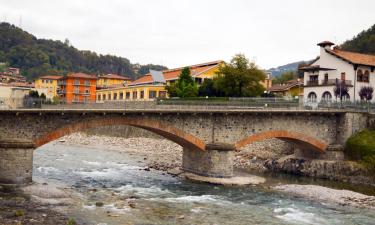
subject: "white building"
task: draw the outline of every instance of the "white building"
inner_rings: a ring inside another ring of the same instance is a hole
[[[375,56],[345,51],[341,50],[337,47],[331,48],[334,44],[328,41],[325,41],[318,44],[320,47],[320,56],[308,66],[301,68],[304,72],[304,102],[320,102],[324,101],[329,102],[337,100],[339,102],[340,96],[335,95],[335,87],[340,85],[336,85],[341,83],[348,87],[348,95],[342,94],[343,100],[357,101],[361,100],[359,93],[360,89],[365,86],[370,86],[375,88]],[[375,101],[375,95],[371,102]],[[337,90],[341,90],[338,87]]]

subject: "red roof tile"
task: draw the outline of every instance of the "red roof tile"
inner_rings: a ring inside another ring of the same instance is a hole
[[[188,66],[191,70],[191,74],[193,77],[198,75],[208,70],[209,69],[216,67],[221,63],[224,61],[214,61],[212,62],[211,62],[199,64]],[[179,68],[164,70],[163,73],[164,77],[166,81],[171,80],[176,80],[180,74],[182,69],[186,67],[181,67]],[[132,82],[130,85],[136,85],[141,84],[152,83],[153,81],[151,74],[147,74],[143,76]]]
[[[72,73],[70,74],[69,74],[65,77],[64,77],[60,79],[69,78],[81,78],[92,79],[96,79],[98,78],[94,75],[91,75],[83,73]]]
[[[56,80],[61,78],[64,76],[54,75],[48,75],[44,76],[38,78],[40,79],[47,79]]]
[[[327,52],[340,58],[350,62],[354,64],[364,65],[369,66],[375,66],[375,55],[371,55],[358,53],[340,50],[341,49],[336,49],[332,50],[326,50]]]

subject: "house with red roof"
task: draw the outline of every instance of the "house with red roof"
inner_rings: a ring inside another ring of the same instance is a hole
[[[359,92],[362,87],[367,87],[369,86],[375,88],[375,55],[363,54],[341,50],[339,47],[331,47],[335,44],[326,40],[317,44],[320,48],[320,56],[309,65],[300,69],[304,71],[304,101],[309,103],[330,102],[338,100],[342,98],[345,101],[360,101],[361,99]],[[348,93],[337,91],[335,92],[336,87],[341,87],[344,86],[348,89]]]

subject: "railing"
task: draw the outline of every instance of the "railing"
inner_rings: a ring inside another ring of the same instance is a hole
[[[325,79],[321,81],[321,85],[334,85],[342,83],[350,86],[352,85],[352,81],[350,80],[333,79],[332,79]]]
[[[338,101],[306,102],[299,101],[298,99],[270,98],[208,98],[186,99],[165,99],[143,100],[135,100],[131,101],[127,100],[105,101],[75,100],[71,103],[65,103],[64,101],[27,98],[15,99],[8,98],[4,99],[0,99],[0,110],[19,109],[31,109],[35,108],[50,109],[59,109],[63,110],[68,109],[124,109],[147,110],[195,110],[199,111],[212,110],[258,110],[262,111],[283,110],[288,110],[292,111],[299,110],[321,110],[328,111],[332,110],[336,111],[338,110],[349,111],[368,112],[375,113],[375,103],[363,102],[342,102]]]
[[[319,81],[317,80],[308,80],[306,84],[306,86],[318,86],[319,85]]]

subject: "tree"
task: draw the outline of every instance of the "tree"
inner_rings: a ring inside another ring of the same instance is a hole
[[[214,87],[214,82],[216,82],[212,79],[205,79],[203,83],[199,86],[198,93],[199,96],[204,97],[209,96],[207,97],[212,97],[216,96],[217,97],[222,95],[223,94]]]
[[[229,97],[247,97],[258,96],[263,93],[264,87],[259,83],[265,79],[265,73],[256,66],[255,63],[251,62],[242,54],[236,54],[232,59],[230,63],[226,63],[220,67],[218,73],[218,77],[215,81],[214,85],[215,89],[224,92],[225,95]]]
[[[374,91],[373,87],[369,86],[365,86],[361,87],[361,88],[359,92],[359,95],[361,99],[362,100],[368,101],[367,102],[372,100],[373,96],[373,91]]]
[[[170,96],[173,97],[179,97],[183,98],[192,97],[196,97],[198,94],[198,88],[196,83],[191,75],[189,67],[185,67],[181,72],[177,81],[173,84],[168,87],[167,85],[167,90]]]
[[[140,66],[139,71],[138,69],[138,74],[143,75],[147,74],[147,72],[148,74],[150,69],[153,70],[160,71],[167,70],[168,68],[164,66],[160,65],[149,64],[145,65]]]
[[[334,93],[335,97],[340,99],[341,102],[344,96],[349,96],[349,88],[347,84],[343,81],[338,79],[336,79],[336,83],[334,89]]]
[[[279,76],[274,79],[273,79],[272,83],[275,84],[281,84],[291,80],[296,79],[298,78],[296,73],[292,71],[288,71],[290,72],[285,72],[283,73]]]

